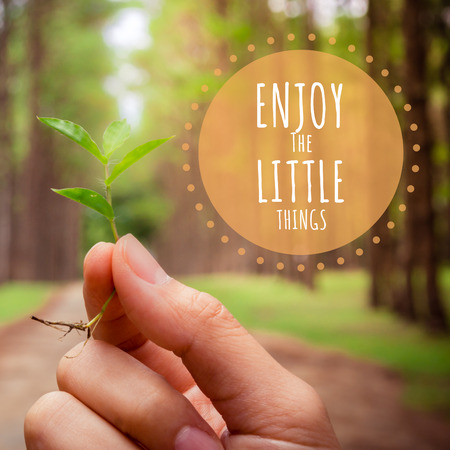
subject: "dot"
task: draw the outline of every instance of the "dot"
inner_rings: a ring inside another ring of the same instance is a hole
[[[381,241],[380,237],[378,236],[374,236],[372,240],[374,244],[379,244]]]
[[[275,40],[273,37],[268,37],[267,39],[267,43],[270,45],[274,44]]]
[[[389,70],[387,69],[383,69],[381,72],[381,74],[383,77],[387,77],[389,74]]]
[[[209,88],[208,87],[206,84],[204,85],[202,85],[201,89],[203,92],[207,92]]]
[[[289,41],[293,41],[295,38],[295,34],[291,33],[287,35],[287,38]]]
[[[182,168],[183,168],[183,171],[188,172],[190,169],[190,165],[186,163],[187,164],[184,164]]]
[[[308,40],[313,41],[316,39],[316,35],[314,33],[310,33],[308,36]]]
[[[387,224],[387,228],[391,230],[394,229],[395,225],[396,224],[392,221],[389,221]]]
[[[396,85],[394,88],[394,92],[399,93],[403,92],[402,91],[402,87],[400,85]]]
[[[368,55],[367,57],[366,55],[366,62],[368,63],[372,63],[374,59],[372,55]]]
[[[285,266],[284,267],[284,263],[280,262],[278,262],[276,266],[277,269],[281,271],[282,270],[283,270]]]
[[[211,229],[212,228],[215,226],[214,221],[210,220],[208,222],[207,220],[207,224],[206,222],[207,227]]]
[[[338,257],[340,258],[337,258],[337,262],[339,265],[343,265],[345,261],[346,260],[342,257]]]
[[[186,123],[185,124],[185,129],[189,131],[190,130],[192,129],[192,123],[188,122]]]
[[[257,264],[261,265],[262,264],[264,263],[264,258],[262,257],[258,257],[256,260]]]
[[[249,44],[248,47],[247,46],[249,52],[254,52],[255,50],[255,45],[251,44]]]
[[[355,45],[351,44],[348,47],[348,51],[352,53],[356,51],[356,49]]]
[[[420,169],[418,165],[413,165],[411,169],[413,173],[414,172],[415,173],[419,172],[419,168]]]
[[[188,143],[183,143],[182,146],[182,150],[186,151],[189,150],[190,146]]]
[[[236,62],[237,60],[237,56],[233,54],[233,56],[232,54],[229,58],[230,62]]]
[[[412,123],[410,126],[411,131],[417,131],[418,127],[419,126],[415,123]]]
[[[203,209],[203,204],[199,203],[196,203],[195,208],[198,211],[202,211]]]
[[[407,187],[407,191],[410,193],[414,192],[415,188],[413,185],[408,185]]]
[[[237,252],[238,254],[242,256],[245,255],[246,251],[244,248],[239,248]]]
[[[214,71],[214,75],[216,76],[220,76],[222,74],[222,70],[220,68],[216,68]]]
[[[404,110],[408,112],[411,111],[412,108],[411,105],[407,103],[407,104],[404,105]]]
[[[189,184],[187,187],[187,189],[189,192],[193,192],[195,190],[195,186],[193,184]]]
[[[421,148],[419,144],[414,144],[413,146],[413,150],[416,152],[420,151],[420,147]]]
[[[400,212],[402,212],[406,211],[406,205],[404,204],[400,204],[398,208]]]
[[[297,267],[297,269],[299,272],[303,272],[305,270],[305,266],[303,264],[299,264]]]
[[[330,45],[335,45],[336,43],[336,38],[332,37],[331,37],[328,42],[329,42]]]
[[[223,235],[221,238],[221,242],[224,243],[228,243],[229,241],[229,237],[227,235]]]
[[[364,252],[362,248],[357,248],[355,252],[357,256],[362,256]]]
[[[324,263],[320,262],[317,264],[317,269],[320,271],[324,269],[325,267]]]
[[[191,105],[191,109],[194,111],[198,110],[199,106],[198,103],[192,103]]]

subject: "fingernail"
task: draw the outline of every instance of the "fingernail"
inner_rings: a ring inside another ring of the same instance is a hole
[[[154,258],[136,238],[130,234],[129,234],[122,238],[123,251],[124,259],[135,274],[140,278],[152,284],[162,284],[166,282],[169,277]]]
[[[175,450],[219,450],[223,448],[219,441],[200,429],[188,426],[182,428],[178,434],[175,441]]]

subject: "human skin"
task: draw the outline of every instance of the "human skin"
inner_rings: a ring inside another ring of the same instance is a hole
[[[71,449],[136,448],[189,450],[230,449],[338,449],[339,445],[322,401],[313,388],[277,363],[215,298],[186,286],[169,277],[155,260],[133,236],[127,234],[115,244],[99,243],[86,255],[84,266],[84,295],[88,316],[93,318],[115,287],[116,292],[95,332],[95,339],[74,348],[61,361],[57,370],[58,391],[43,396],[32,406],[25,419],[25,438],[28,449]]]

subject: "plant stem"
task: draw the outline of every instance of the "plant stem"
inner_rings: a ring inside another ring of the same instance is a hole
[[[114,219],[110,219],[112,220],[109,220],[111,227],[114,238],[116,242],[118,241],[119,237],[115,223]]]
[[[65,331],[65,335],[74,329],[82,331],[87,331],[87,337],[85,344],[90,338],[103,316],[109,303],[113,298],[116,292],[114,288],[111,294],[102,306],[101,311],[90,321],[86,323],[80,322],[76,323],[64,322],[60,321],[54,322],[40,319],[34,316],[30,318],[57,329],[61,331]],[[111,187],[106,182],[109,175],[108,163],[104,164],[105,176],[106,198],[107,202],[112,206],[112,202]],[[119,237],[115,223],[114,218],[109,220],[115,241],[118,241]]]
[[[99,324],[98,323],[102,317],[109,303],[112,299],[116,293],[115,289],[114,289],[106,301],[103,305],[100,312],[89,322],[85,325],[86,328],[90,328],[93,325]],[[92,331],[93,332],[95,328],[95,327]]]
[[[86,329],[90,329],[93,326],[91,333],[92,334],[103,316],[106,309],[109,303],[114,296],[116,291],[114,289],[106,301],[103,305],[100,312],[89,322],[86,325]],[[109,170],[108,163],[104,164],[106,195],[106,199],[112,207],[112,200],[111,187],[106,182],[106,181],[109,176]],[[109,220],[114,238],[117,243],[119,237],[114,218]]]
[[[107,202],[112,206],[112,198],[111,189],[110,185],[106,184],[106,181],[109,176],[109,170],[108,163],[106,163],[105,165],[104,163],[105,176],[106,198]],[[115,222],[115,221],[114,217],[113,219],[109,219],[110,224],[113,235],[116,242],[118,241],[119,237],[119,236]]]

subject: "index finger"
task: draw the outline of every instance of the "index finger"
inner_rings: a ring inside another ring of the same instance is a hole
[[[91,319],[98,314],[105,302],[114,290],[114,286],[112,274],[112,257],[114,245],[111,243],[99,242],[90,249],[85,258],[83,268],[84,281],[83,288],[83,295],[85,302],[85,306],[89,319]],[[117,346],[125,351],[129,351],[139,347],[147,340],[129,320],[125,313],[117,295],[115,295],[106,309],[101,321],[99,322],[94,334],[96,338],[103,340]]]
[[[117,295],[115,295],[107,307],[101,320],[95,329],[94,337],[112,344],[129,353],[150,368],[164,376],[174,387],[182,392],[191,387],[194,383],[189,373],[174,354],[157,346],[146,338],[129,319],[125,313]],[[83,292],[86,310],[90,319],[98,314],[106,300],[115,289],[112,274],[112,259],[114,244],[101,242],[91,248],[85,258],[84,265],[84,279]]]

